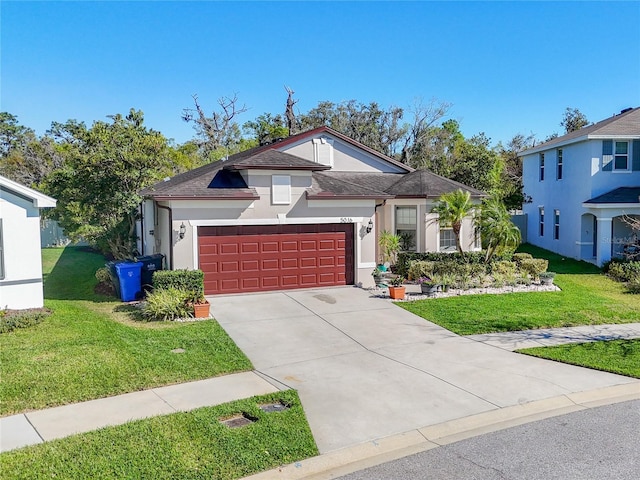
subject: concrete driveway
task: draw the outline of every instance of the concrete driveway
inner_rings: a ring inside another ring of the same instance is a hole
[[[566,394],[637,381],[630,378],[566,365],[513,353],[451,333],[359,288],[341,287],[258,294],[210,297],[215,317],[262,374],[298,391],[319,449],[322,453],[406,431],[509,406]]]

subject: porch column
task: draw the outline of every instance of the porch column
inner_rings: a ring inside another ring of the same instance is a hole
[[[597,256],[596,261],[598,266],[602,266],[603,263],[611,259],[612,251],[612,218],[604,217],[597,217]]]

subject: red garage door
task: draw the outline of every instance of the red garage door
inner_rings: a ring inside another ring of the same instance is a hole
[[[230,227],[199,227],[199,268],[205,272],[205,294],[213,294],[249,292],[353,284],[354,278],[353,249],[353,224],[320,224],[314,225],[242,226]]]

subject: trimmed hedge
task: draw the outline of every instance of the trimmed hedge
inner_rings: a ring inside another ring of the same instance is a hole
[[[160,270],[153,273],[152,280],[154,291],[172,289],[181,290],[192,293],[197,296],[204,296],[204,274],[202,270]]]
[[[409,269],[412,261],[423,261],[443,263],[449,265],[454,264],[461,265],[465,264],[484,265],[486,252],[481,250],[478,252],[465,252],[463,257],[459,252],[443,253],[445,252],[425,252],[421,253],[413,252],[403,252],[399,253],[394,269],[394,273],[406,277],[409,275]],[[506,252],[500,255],[496,255],[491,259],[490,263],[503,260],[511,260],[512,252]]]
[[[548,260],[544,259],[534,258],[529,259],[525,258],[526,259],[521,260],[519,266],[521,271],[528,273],[531,277],[536,278],[542,273],[546,271],[548,267]]]

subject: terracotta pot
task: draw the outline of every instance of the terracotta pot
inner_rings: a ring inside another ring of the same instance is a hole
[[[389,286],[389,294],[392,299],[404,299],[406,290],[405,286]]]
[[[194,317],[197,318],[206,318],[210,316],[210,304],[209,302],[205,300],[205,303],[195,304],[194,305]]]

